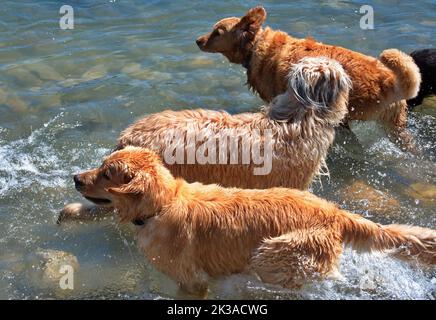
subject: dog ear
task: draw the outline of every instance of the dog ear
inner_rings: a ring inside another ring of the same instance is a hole
[[[255,32],[260,29],[261,25],[262,25],[266,18],[266,11],[262,6],[258,6],[249,10],[245,16],[241,18],[240,22],[236,25],[236,27],[245,31],[253,31]]]
[[[107,191],[112,194],[117,195],[132,195],[132,196],[144,194],[144,193],[146,189],[147,177],[147,173],[145,177],[141,174],[137,174],[131,181],[126,184],[119,187],[112,188],[108,188]]]

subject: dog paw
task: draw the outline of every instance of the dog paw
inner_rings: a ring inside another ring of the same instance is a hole
[[[83,204],[79,203],[71,203],[67,205],[60,211],[57,221],[57,225],[68,220],[72,220],[79,219],[82,217],[85,206]]]
[[[184,283],[179,283],[179,288],[180,288],[182,292],[191,296],[194,297],[201,299],[207,299],[208,295],[208,283],[203,281],[202,282]]]

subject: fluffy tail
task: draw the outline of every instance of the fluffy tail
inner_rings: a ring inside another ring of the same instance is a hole
[[[394,72],[396,76],[398,85],[398,93],[402,99],[411,99],[417,96],[418,94],[421,82],[421,76],[420,71],[418,67],[415,63],[412,57],[396,49],[389,49],[383,51],[379,57],[380,61]]]
[[[390,250],[394,257],[405,260],[415,260],[421,264],[432,265],[436,265],[436,231],[431,229],[419,227],[403,225],[380,225],[372,222],[357,215],[347,213],[342,228],[345,243],[351,244],[354,249],[365,251],[373,251],[371,250],[381,251]]]
[[[279,121],[286,121],[295,115],[297,109],[301,112],[311,110],[321,118],[328,118],[324,120],[340,123],[347,113],[348,94],[351,89],[351,80],[339,62],[335,60],[324,57],[307,57],[302,59],[297,63],[293,65],[288,77],[288,91],[274,99],[269,107],[269,114],[272,119]]]

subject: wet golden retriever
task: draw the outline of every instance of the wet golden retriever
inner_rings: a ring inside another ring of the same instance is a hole
[[[266,18],[266,10],[262,7],[254,7],[242,18],[234,17],[222,19],[215,24],[211,32],[202,36],[197,39],[197,44],[202,51],[223,54],[232,63],[242,64],[247,70],[247,82],[250,88],[256,91],[262,99],[268,102],[287,89],[287,77],[293,65],[305,57],[312,57],[323,56],[334,59],[340,62],[351,79],[353,84],[353,89],[350,94],[348,118],[352,120],[377,120],[387,129],[391,138],[398,141],[404,149],[415,150],[410,135],[406,129],[407,121],[407,105],[406,100],[417,96],[421,79],[419,70],[411,57],[406,54],[395,49],[384,50],[378,59],[340,47],[323,44],[312,39],[297,39],[284,32],[267,27],[263,30],[262,25]]]
[[[208,278],[244,272],[251,272],[265,282],[289,288],[297,288],[309,281],[326,277],[336,269],[344,243],[362,251],[389,250],[396,257],[432,265],[436,263],[436,231],[425,228],[401,225],[379,225],[359,216],[340,209],[335,205],[306,192],[293,189],[275,188],[265,190],[226,188],[213,184],[189,183],[182,179],[174,178],[156,153],[148,149],[133,147],[127,147],[108,156],[100,167],[80,174],[74,177],[77,190],[84,196],[100,204],[112,205],[116,208],[121,222],[134,222],[137,226],[138,244],[152,265],[176,281],[184,289],[191,293],[204,294],[207,290]]]
[[[291,69],[289,87],[285,93],[276,97],[262,112],[231,115],[223,111],[201,110],[166,111],[150,115],[138,121],[122,132],[118,140],[117,150],[130,146],[146,147],[155,150],[163,157],[165,164],[175,177],[182,177],[189,182],[217,183],[229,187],[255,188],[286,187],[306,189],[316,175],[322,171],[328,150],[334,139],[335,127],[339,125],[347,113],[347,102],[351,84],[347,75],[339,63],[330,59],[319,57],[303,59]],[[71,204],[62,211],[60,220],[67,218],[93,216],[91,213],[99,210],[78,204]],[[257,149],[262,156],[255,159],[253,153]],[[209,146],[211,141],[213,147],[218,146],[214,151]],[[200,153],[201,159],[196,158]]]

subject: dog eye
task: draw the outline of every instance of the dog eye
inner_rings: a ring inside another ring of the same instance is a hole
[[[133,176],[132,175],[128,175],[124,177],[124,181],[123,182],[125,183],[129,183],[133,178]]]
[[[224,30],[222,29],[216,29],[215,31],[214,29],[213,36],[219,36],[223,34],[224,34]]]

